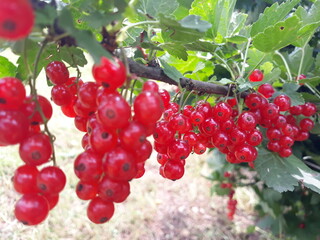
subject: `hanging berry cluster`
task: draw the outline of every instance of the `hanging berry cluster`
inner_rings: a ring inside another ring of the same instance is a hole
[[[5,77],[0,80],[0,146],[6,146],[19,144],[19,154],[24,164],[15,170],[13,178],[13,185],[15,190],[19,193],[24,195],[16,203],[14,212],[17,219],[27,225],[35,225],[40,223],[47,217],[49,212],[57,203],[59,199],[59,194],[63,189],[66,183],[66,177],[62,170],[55,166],[48,166],[44,167],[39,171],[39,167],[49,161],[53,153],[52,140],[47,129],[41,131],[42,124],[46,126],[46,122],[52,117],[52,107],[49,101],[45,97],[38,95],[34,95],[26,96],[26,89],[20,80],[12,77]]]
[[[82,140],[83,152],[77,156],[74,162],[74,171],[79,180],[76,189],[77,196],[83,200],[90,200],[87,210],[88,218],[95,223],[103,223],[108,221],[114,213],[114,203],[122,203],[130,193],[130,186],[129,181],[135,178],[139,178],[145,173],[144,164],[151,154],[153,145],[145,138],[152,134],[155,125],[163,113],[163,103],[159,93],[158,85],[153,82],[146,82],[143,86],[142,92],[134,99],[133,108],[117,90],[123,86],[127,78],[126,70],[122,62],[117,59],[112,62],[106,58],[102,58],[100,65],[94,65],[92,72],[95,82],[74,82],[77,91],[69,94],[72,84],[68,86],[68,81],[58,82],[52,79],[51,72],[68,77],[67,70],[61,62],[49,64],[46,69],[47,75],[55,85],[52,89],[52,99],[57,105],[66,104],[61,107],[64,114],[69,117],[74,117],[75,125],[77,129],[85,133]]]

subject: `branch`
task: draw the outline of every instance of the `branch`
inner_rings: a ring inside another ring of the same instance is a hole
[[[162,68],[158,67],[152,67],[143,65],[136,62],[131,59],[128,59],[129,66],[130,72],[135,74],[139,77],[142,77],[155,80],[161,81],[169,84],[178,86],[177,82],[169,77],[165,74]],[[199,81],[188,78],[182,77],[184,78],[180,78],[180,86],[190,91],[192,90],[201,93],[213,94],[224,95],[224,96],[228,94],[229,87],[211,83]],[[232,95],[234,91],[229,91],[230,95]]]

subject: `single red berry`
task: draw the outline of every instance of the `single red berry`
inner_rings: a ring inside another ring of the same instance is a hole
[[[37,168],[34,166],[26,165],[22,165],[16,169],[14,173],[13,180],[14,189],[19,193],[24,194],[32,193],[36,193],[38,192],[37,185],[37,176],[39,172]]]
[[[261,108],[260,107],[262,102],[261,97],[259,94],[255,93],[250,93],[252,94],[247,95],[245,99],[245,103],[248,108],[253,110]]]
[[[88,183],[88,182],[79,181],[76,187],[76,193],[79,199],[84,200],[89,200],[95,198],[98,192],[98,185],[96,182],[92,182]]]
[[[198,142],[198,139],[197,134],[192,131],[188,131],[190,132],[185,133],[183,137],[183,140],[187,142],[191,148],[192,147]]]
[[[268,139],[272,142],[277,142],[281,139],[280,138],[282,135],[281,131],[277,128],[268,128],[266,132],[266,135]]]
[[[172,180],[176,180],[182,178],[182,177],[184,174],[184,166],[180,162],[174,161],[168,161],[164,166],[163,173],[165,177]]]
[[[286,111],[290,109],[291,104],[291,100],[288,96],[284,95],[280,95],[276,97],[273,101],[273,103],[277,105],[279,107],[279,111]]]
[[[292,149],[290,148],[280,148],[280,150],[278,152],[279,156],[283,158],[286,158],[292,155]]]
[[[233,107],[237,105],[237,99],[235,98],[229,98],[231,99],[227,99],[227,103],[231,106],[229,107]]]
[[[118,142],[118,138],[116,132],[113,130],[104,128],[102,125],[99,125],[92,129],[92,130],[89,137],[89,142],[92,148],[95,152],[99,154],[103,154],[115,148]]]
[[[218,122],[216,121],[211,117],[210,118],[206,118],[199,126],[199,131],[206,136],[213,136],[219,129],[220,128]]]
[[[185,105],[183,108],[182,113],[183,115],[189,118],[191,114],[194,110],[194,107],[190,105]]]
[[[262,72],[263,71],[258,70],[260,69],[256,69],[254,70],[253,70],[251,74],[249,76],[249,81],[252,82],[259,82],[263,80],[264,76]]]
[[[54,103],[59,106],[62,106],[70,104],[72,101],[72,95],[69,89],[65,84],[60,84],[62,85],[55,85],[51,90],[51,98]]]
[[[122,147],[129,150],[134,150],[140,148],[145,141],[146,139],[146,133],[145,129],[143,125],[135,121],[131,121],[127,126],[119,131],[119,137]]]
[[[172,159],[186,159],[189,155],[191,151],[191,149],[189,145],[186,141],[179,139],[175,139],[168,145],[167,152],[168,156]]]
[[[136,162],[131,153],[120,146],[119,146],[104,155],[103,160],[105,174],[111,179],[117,181],[128,181],[134,178],[137,172],[137,169]]]
[[[135,159],[138,164],[144,162],[151,156],[153,149],[152,145],[149,140],[145,140],[139,148],[135,149],[135,151],[133,151],[133,153],[135,157]]]
[[[105,201],[99,197],[94,197],[90,202],[87,209],[87,215],[90,221],[94,222],[92,223],[100,224],[104,223],[110,220],[114,213],[114,206],[113,202],[109,201]]]
[[[309,117],[313,115],[317,112],[317,108],[315,104],[311,103],[307,103],[303,105],[302,106],[302,114],[305,116]]]
[[[27,117],[20,111],[7,111],[3,110],[1,111],[0,112],[0,144],[4,146],[9,145],[17,144],[27,137],[29,124]]]
[[[216,148],[217,147],[218,149],[222,149],[228,146],[229,140],[228,135],[225,133],[221,131],[218,131],[218,132],[214,134],[215,135],[211,138],[212,140],[212,142]]]
[[[177,131],[182,134],[191,130],[192,128],[191,123],[188,117],[187,117],[181,113],[174,113],[171,117],[168,123],[168,127],[174,131]]]
[[[297,135],[294,137],[294,140],[297,141],[304,141],[308,139],[309,137],[309,132],[305,131],[298,131]]]
[[[279,107],[273,103],[269,103],[268,105],[260,109],[261,114],[262,118],[268,119],[272,120],[278,117],[279,113]]]
[[[232,144],[235,145],[241,144],[245,141],[246,137],[246,135],[242,130],[238,128],[235,128],[230,132],[229,137],[229,138]]]
[[[128,125],[129,124],[129,120],[131,116],[131,109],[127,101],[120,95],[111,93],[103,99],[98,107],[97,112],[97,117],[101,124],[107,128],[117,129],[118,128],[122,128]]]
[[[243,144],[236,147],[234,153],[237,160],[241,162],[251,162],[255,160],[257,156],[257,150],[252,146],[248,144]]]
[[[38,134],[34,134],[27,138],[22,141],[19,147],[19,154],[21,158],[26,164],[36,166],[40,165],[49,161],[53,151],[49,136],[46,135],[42,133],[36,133]]]
[[[191,113],[189,118],[191,123],[196,126],[197,125],[201,124],[204,120],[205,118],[203,114],[204,113],[199,112],[201,111],[196,110]]]
[[[219,102],[213,107],[212,108],[213,117],[217,122],[221,123],[231,118],[232,114],[232,109],[230,105],[224,102]]]
[[[26,91],[24,86],[20,80],[16,78],[10,77],[5,77],[0,79],[0,110],[18,110],[23,103],[24,100],[26,96]]]
[[[283,115],[280,114],[277,118],[273,119],[272,122],[275,128],[279,128],[277,129],[284,127],[287,123],[287,118]]]
[[[240,130],[248,131],[252,130],[256,127],[257,123],[256,119],[254,114],[250,112],[242,112],[238,118],[238,122],[237,123]]]
[[[74,110],[74,105],[77,99],[78,98],[74,98],[74,100],[73,98],[70,104],[61,106],[61,110],[64,115],[68,117],[73,118],[77,115]]]
[[[275,91],[272,85],[268,83],[264,83],[266,84],[263,84],[259,86],[257,91],[261,94],[266,98],[269,98],[273,96],[271,95],[273,95]]]
[[[157,83],[153,81],[149,80],[147,81],[143,84],[142,91],[148,91],[155,92],[159,92],[159,87]]]
[[[83,132],[87,132],[87,124],[88,118],[79,116],[76,116],[74,119],[74,124],[78,130]]]
[[[166,144],[170,142],[174,139],[174,136],[175,132],[168,127],[168,122],[164,121],[160,121],[156,123],[156,126],[154,130],[153,135],[155,141],[161,144]]]
[[[135,98],[133,106],[134,107],[135,119],[143,124],[145,124],[156,123],[160,118],[164,110],[163,104],[162,100],[160,96],[157,92],[143,91],[145,92],[142,92]]]
[[[308,118],[305,118],[301,120],[299,124],[300,125],[300,129],[303,131],[311,131],[314,126],[314,121],[312,121],[312,120]]]
[[[66,177],[64,173],[60,168],[53,166],[49,166],[44,168],[39,172],[37,179],[37,185],[40,191],[44,193],[57,194],[62,191],[65,186],[66,182]]]
[[[279,142],[268,142],[267,147],[270,151],[277,152],[279,152],[281,147],[280,148]]]
[[[159,89],[159,94],[163,102],[163,105],[165,109],[167,109],[169,105],[170,99],[170,95],[168,91],[163,89],[161,89],[160,91]]]
[[[94,82],[85,82],[85,83],[81,85],[78,91],[78,97],[82,104],[86,107],[93,109],[95,109],[97,105],[96,100],[98,87],[100,86]]]
[[[128,189],[129,188],[123,185],[129,185],[129,181],[114,181],[107,177],[109,176],[105,176],[99,183],[98,192],[100,198],[106,201],[110,201],[114,202],[120,199],[124,201],[128,196],[130,192],[126,191],[123,191]]]
[[[69,72],[66,66],[63,62],[59,61],[53,61],[46,66],[45,71],[47,76],[52,83],[57,85],[66,83],[69,79]]]
[[[288,136],[281,136],[280,141],[279,139],[279,144],[281,148],[290,148],[294,143],[294,139]]]
[[[25,225],[29,225],[29,226],[38,224],[45,220],[48,215],[49,211],[49,206],[48,201],[44,198],[46,197],[39,195],[41,194],[25,194],[18,200],[15,206],[14,212],[16,219]]]
[[[34,23],[35,19],[34,12],[31,5],[29,1],[19,0],[2,0],[0,10],[0,37],[7,40],[14,41],[24,38],[28,36],[32,30]]]
[[[163,165],[168,161],[170,160],[169,156],[167,154],[157,153],[157,160],[159,164]]]
[[[123,63],[118,59],[117,58],[113,59],[113,62],[109,59],[105,57],[102,57],[99,65],[94,65],[92,71],[93,76],[97,83],[105,88],[110,92],[112,92],[123,85],[126,79],[126,69]]]
[[[32,96],[28,96],[25,100],[24,104],[22,105],[20,109],[28,118],[30,123],[33,125],[43,124],[44,120],[42,117],[42,115],[37,109],[37,104],[34,100]],[[52,117],[53,110],[51,104],[48,99],[38,94],[37,99],[38,103],[45,118],[48,120]]]
[[[97,182],[100,178],[103,172],[102,161],[102,157],[97,154],[93,152],[86,151],[78,155],[74,162],[74,171],[77,177],[81,180],[85,182]]]
[[[303,105],[297,105],[295,106],[291,106],[289,110],[290,114],[294,115],[298,115],[302,114],[302,111]]]
[[[74,103],[73,107],[75,114],[82,117],[87,118],[95,113],[96,109],[96,107],[89,107],[81,102],[79,98],[78,97]]]
[[[197,142],[193,147],[193,152],[199,155],[204,154],[206,152],[207,148],[205,144],[201,142]]]
[[[253,146],[257,146],[261,143],[263,139],[263,135],[262,134],[259,130],[255,129],[253,130],[248,133],[247,134],[246,139],[247,143]]]
[[[205,118],[212,117],[212,108],[210,104],[210,103],[204,101],[200,101],[196,103],[196,105],[195,110],[201,112]]]

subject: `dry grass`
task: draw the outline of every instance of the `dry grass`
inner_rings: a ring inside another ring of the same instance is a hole
[[[111,221],[103,225],[94,225],[86,217],[86,208],[87,202],[77,199],[75,191],[77,180],[73,172],[73,161],[76,155],[82,151],[80,142],[82,134],[75,130],[72,119],[68,119],[62,115],[59,109],[55,106],[54,115],[49,125],[57,139],[55,144],[58,163],[68,177],[67,186],[61,194],[58,206],[50,212],[48,219],[40,225],[33,227],[27,227],[19,223],[14,219],[13,210],[15,202],[19,199],[19,195],[14,192],[11,182],[11,178],[15,169],[22,164],[17,152],[17,146],[0,148],[0,240],[35,240],[49,239],[72,240],[77,239],[82,240],[97,239],[146,240],[150,239],[189,240],[197,239],[201,240],[244,239],[268,239],[260,234],[250,235],[245,234],[246,226],[253,223],[252,209],[255,197],[252,192],[247,189],[240,189],[236,194],[239,204],[239,209],[233,222],[228,221],[226,217],[226,199],[219,197],[210,197],[209,192],[211,183],[199,175],[205,163],[206,156],[193,156],[187,159],[186,173],[183,179],[174,182],[163,179],[158,173],[158,165],[154,154],[146,164],[146,174],[142,179],[134,180],[131,185],[131,195],[124,203],[116,205],[116,211]],[[50,90],[45,83],[43,73],[39,78],[40,93],[49,97]],[[91,80],[89,65],[84,71],[83,77],[86,81]]]

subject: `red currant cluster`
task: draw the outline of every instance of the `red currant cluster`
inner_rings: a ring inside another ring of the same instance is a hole
[[[29,0],[2,0],[0,7],[0,37],[9,40],[18,40],[27,36],[31,32],[34,22],[35,18],[33,10]]]
[[[0,78],[0,146],[5,146],[19,144],[19,155],[25,164],[17,168],[14,174],[13,183],[15,190],[23,195],[18,201],[15,206],[15,215],[18,220],[27,225],[34,225],[43,221],[47,216],[49,211],[57,204],[59,197],[59,193],[64,187],[66,183],[66,178],[62,170],[54,166],[49,166],[42,168],[39,172],[38,166],[48,162],[52,154],[53,150],[49,136],[41,131],[40,125],[51,118],[52,112],[52,108],[50,103],[45,97],[31,95],[26,97],[26,91],[24,86],[20,80],[12,77]]]
[[[132,108],[123,96],[116,91],[125,83],[127,77],[125,68],[122,62],[117,59],[112,62],[106,58],[102,58],[100,65],[94,65],[92,72],[96,82],[87,82],[78,84],[79,88],[73,96],[74,101],[68,102],[75,114],[65,114],[70,117],[75,117],[75,125],[77,129],[86,133],[82,140],[83,152],[77,156],[74,162],[74,169],[76,176],[80,179],[76,188],[76,195],[83,200],[90,200],[87,210],[88,218],[95,223],[106,223],[114,214],[114,203],[124,202],[130,193],[130,180],[141,177],[144,173],[144,163],[150,157],[152,150],[152,145],[145,137],[152,135],[155,124],[161,116],[163,111],[163,105],[157,84],[149,81],[144,84],[142,91],[135,99],[133,105],[134,116],[132,116]],[[57,68],[51,71],[57,74],[62,71]],[[52,89],[52,96],[54,101],[54,89]],[[55,93],[67,92],[66,89]],[[65,102],[61,96],[61,103]],[[68,89],[70,85],[63,88]]]
[[[246,97],[245,102],[248,107],[255,115],[259,124],[263,127],[267,129],[266,134],[268,141],[267,149],[277,153],[282,157],[289,157],[292,153],[292,147],[295,141],[306,141],[309,137],[309,132],[314,126],[314,122],[309,118],[299,118],[299,116],[310,117],[314,115],[317,111],[316,106],[312,103],[307,103],[303,105],[291,106],[291,99],[285,95],[279,95],[273,99],[273,103],[269,103],[267,99],[273,95],[274,91],[273,87],[269,84],[263,84],[257,89],[260,94],[254,93],[250,94]]]
[[[230,220],[233,220],[236,209],[237,204],[237,200],[233,198],[234,196],[235,191],[234,190],[233,185],[231,182],[232,173],[228,172],[225,172],[224,174],[224,178],[225,178],[229,181],[227,182],[221,183],[220,187],[223,189],[229,189],[228,199],[227,206],[228,211],[227,215]]]

